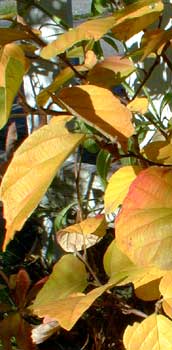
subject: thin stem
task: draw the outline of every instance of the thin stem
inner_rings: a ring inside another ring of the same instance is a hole
[[[89,271],[90,273],[93,277],[95,281],[98,286],[102,286],[102,285],[98,278],[94,272],[86,259],[77,251],[76,252],[76,256],[78,256],[78,257],[85,265]]]
[[[76,189],[77,199],[79,210],[79,222],[83,220],[83,214],[82,203],[80,191],[80,180],[81,164],[81,153],[80,155],[79,166],[77,161],[78,155],[76,157],[74,167],[75,165],[75,179]]]
[[[156,166],[171,167],[172,167],[172,164],[166,164],[158,163],[144,157],[140,154],[136,154],[132,152],[122,155],[119,155],[121,156],[117,159],[115,160],[119,160],[123,158],[128,158],[133,157],[137,159],[141,160],[145,162],[145,164],[148,163],[149,165]]]
[[[65,56],[66,55],[62,54],[58,56],[60,57],[59,58],[68,66],[72,69],[76,76],[82,80],[85,79],[85,76],[81,74],[80,73]]]
[[[128,314],[133,314],[135,315],[143,318],[147,318],[148,316],[148,315],[141,311],[137,309],[133,308],[126,304],[125,304],[122,309],[122,312],[125,314],[130,315]]]
[[[168,66],[168,67],[172,72],[172,63],[169,59],[165,52],[162,54],[162,55],[164,62],[166,62]]]
[[[138,95],[146,83],[150,77],[152,73],[156,67],[159,63],[160,61],[160,56],[157,56],[153,64],[150,68],[146,75],[142,81],[139,87],[132,98],[133,101]]]

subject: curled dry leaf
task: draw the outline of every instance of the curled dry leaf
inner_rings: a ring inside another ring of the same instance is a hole
[[[67,252],[73,252],[83,250],[84,248],[88,248],[94,245],[105,235],[106,231],[106,223],[104,215],[99,215],[95,217],[90,217],[74,225],[69,226],[63,229],[58,231],[56,236],[58,242],[63,249]]]
[[[37,344],[41,344],[42,343],[46,340],[52,335],[58,331],[60,327],[57,321],[55,320],[51,321],[48,322],[44,323],[43,323],[37,326],[32,329],[31,336],[33,343]]]

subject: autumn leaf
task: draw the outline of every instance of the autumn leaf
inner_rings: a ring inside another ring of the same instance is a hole
[[[100,86],[107,88],[111,88],[119,84],[135,70],[134,64],[127,58],[124,58],[120,56],[111,56],[113,57],[108,57],[106,58],[102,61],[96,64],[93,69],[90,70],[87,75],[87,80],[88,80],[90,84]]]
[[[58,242],[63,249],[67,252],[74,252],[82,250],[85,248],[88,248],[96,244],[100,239],[100,238],[104,236],[106,232],[106,223],[104,215],[98,215],[95,217],[89,217],[81,222],[67,227],[58,231],[56,235],[57,239]]]
[[[21,317],[20,313],[18,312],[12,312],[0,322],[0,337],[3,347],[3,349],[11,349],[11,341],[13,337],[15,337],[17,344],[20,349],[27,350],[36,350],[36,346],[32,343],[31,334],[31,325],[25,321],[25,319]],[[21,336],[22,333],[22,338]]]
[[[49,125],[43,127],[36,131],[25,140],[15,153],[13,158],[4,176],[1,184],[0,193],[1,199],[4,204],[4,216],[6,220],[6,233],[4,245],[4,250],[8,243],[13,237],[15,232],[21,229],[28,217],[36,207],[50,184],[57,171],[66,159],[83,139],[84,135],[80,134],[73,134],[68,132],[65,126],[66,122],[72,117],[64,116],[63,117],[53,118]]]
[[[139,0],[128,6],[123,10],[118,13],[117,12],[116,22],[113,28],[112,27],[112,31],[114,35],[117,39],[126,41],[127,40],[147,27],[154,22],[159,18],[160,14],[163,10],[163,2],[160,0]]]
[[[38,94],[36,99],[39,106],[44,106],[48,100],[51,96],[51,94],[55,92],[69,80],[74,77],[75,73],[74,72],[70,67],[67,67],[58,73],[58,74],[54,79],[52,83],[44,89]]]
[[[134,56],[138,58],[142,61],[148,56],[152,53],[156,53],[160,55],[163,49],[166,44],[172,37],[172,31],[171,29],[167,30],[161,29],[158,28],[151,31],[147,31],[142,38],[141,44],[139,49],[134,51],[129,54],[132,56]]]
[[[136,97],[135,99],[127,104],[127,108],[132,112],[138,113],[140,114],[144,114],[146,113],[148,109],[148,105],[149,103],[147,98],[143,97]]]
[[[140,266],[148,266],[152,265],[161,269],[172,269],[172,257],[171,253],[172,239],[172,170],[169,168],[151,167],[148,169],[141,171],[130,187],[130,189],[123,203],[122,209],[116,220],[116,236],[117,244],[124,254],[125,254],[136,264]]]
[[[39,303],[36,297],[36,300],[30,308],[32,311],[34,313],[40,317],[49,317],[52,319],[57,321],[60,325],[62,327],[67,330],[70,330],[84,313],[92,304],[93,302],[107,290],[111,288],[115,285],[116,281],[115,278],[112,283],[106,283],[105,285],[95,288],[86,294],[78,292],[71,294],[67,295],[63,298],[59,298],[57,293],[55,293],[54,298],[49,297],[49,289],[43,299],[43,296]],[[72,275],[76,275],[73,268]],[[70,276],[71,280],[72,280],[73,276]],[[121,279],[123,276],[121,273]],[[72,270],[72,265],[71,268]]]
[[[136,296],[141,299],[147,301],[156,300],[160,297],[159,286],[160,280],[164,274],[167,272],[153,267],[140,267],[136,265],[124,254],[120,250],[116,244],[115,239],[109,246],[106,251],[104,257],[103,261],[105,270],[107,274],[110,278],[109,282],[113,283],[114,277],[116,285],[121,285],[119,286],[125,285],[129,283],[133,283],[135,291]],[[121,280],[121,273],[123,274],[123,279]],[[116,282],[117,278],[119,282]]]
[[[59,332],[60,327],[57,321],[51,321],[49,322],[40,324],[40,325],[34,327],[32,330],[31,336],[33,343],[37,344],[41,344],[42,343],[50,337],[55,333],[57,333],[58,330]]]
[[[53,57],[62,53],[66,50],[70,48],[77,43],[84,41],[94,40],[97,41],[105,34],[111,29],[115,22],[115,17],[113,16],[109,16],[107,17],[90,20],[83,23],[73,29],[68,30],[67,32],[57,37],[59,38],[46,46],[41,50],[41,57],[48,59]]]
[[[160,292],[163,297],[163,301],[162,304],[164,311],[167,315],[168,317],[172,318],[172,271],[168,271],[164,276],[161,281],[159,286]]]
[[[73,114],[77,114],[77,116],[83,118],[86,122],[95,127],[101,132],[107,136],[118,137],[119,142],[126,143],[128,138],[133,134],[134,130],[131,120],[132,116],[131,112],[108,90],[103,88],[92,85],[85,85],[78,87],[66,88],[62,89],[58,96],[66,108],[72,108]]]
[[[24,31],[25,30],[21,30],[13,28],[0,28],[0,45],[3,46],[9,43],[20,40],[27,40],[31,38],[30,34],[29,33]]]
[[[65,299],[69,295],[75,293],[82,292],[86,288],[88,283],[87,280],[87,273],[84,264],[78,258],[71,254],[65,254],[53,267],[53,271],[49,277],[48,281],[44,285],[37,295],[32,308],[42,307],[48,302],[53,301],[57,301],[60,299]],[[53,319],[55,318],[50,315],[48,316]]]
[[[167,165],[171,165],[172,163],[172,143],[168,141],[156,141],[148,144],[143,148],[142,152],[144,156],[150,160],[151,160],[157,163]]]
[[[7,44],[6,46],[0,49],[0,69],[1,73],[0,78],[0,129],[7,123],[10,113],[13,101],[22,82],[23,77],[26,71],[26,62],[24,54],[21,48],[15,44]]]
[[[90,20],[85,22],[63,34],[59,36],[57,40],[56,40],[44,47],[41,51],[41,56],[46,59],[49,59],[58,55],[69,49],[74,45],[82,41],[88,41],[92,40],[97,41],[103,37],[106,33],[112,29],[115,36],[120,40],[126,40],[135,34],[139,32],[157,19],[163,9],[163,5],[162,1],[158,0],[140,0],[135,4],[128,6],[123,10],[111,16]]]
[[[109,180],[108,185],[105,192],[104,201],[105,211],[107,214],[113,212],[116,208],[117,210],[118,206],[122,204],[124,199],[128,192],[129,188],[131,184],[138,174],[142,169],[140,166],[124,166],[116,171],[111,177]]]
[[[172,350],[172,339],[171,334],[172,322],[166,317],[162,315],[152,314],[140,323],[136,322],[131,326],[127,327],[124,333],[123,340],[126,350],[146,350],[150,349],[165,350]]]

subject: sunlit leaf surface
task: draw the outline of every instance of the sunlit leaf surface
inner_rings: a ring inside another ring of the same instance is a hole
[[[0,49],[0,73],[1,71],[0,78],[0,129],[7,123],[10,113],[13,101],[22,82],[23,76],[25,72],[26,68],[26,62],[25,58],[24,53],[20,47],[15,44],[8,44]]]
[[[106,213],[110,213],[114,211],[120,205],[121,205],[124,199],[128,192],[130,186],[132,182],[136,177],[138,174],[142,169],[141,167],[137,166],[126,166],[121,168],[114,173],[109,180],[109,182],[105,192],[104,201],[105,209]]]
[[[74,45],[82,41],[87,41],[92,40],[97,41],[105,34],[112,29],[114,36],[121,40],[126,40],[135,34],[139,32],[157,19],[163,9],[163,4],[161,0],[140,0],[135,3],[116,13],[114,15],[87,21],[59,36],[58,35],[58,39],[49,44],[41,50],[41,55],[43,58],[48,59],[60,54]]]
[[[84,135],[80,134],[73,134],[68,132],[65,126],[66,122],[70,120],[70,116],[64,116],[62,117],[54,118],[50,124],[39,129],[27,138],[17,150],[10,164],[1,184],[1,199],[4,204],[4,216],[6,220],[6,233],[4,247],[5,248],[7,243],[13,238],[15,231],[20,230],[26,220],[36,207],[50,184],[57,171],[65,160],[73,151],[82,140]]]
[[[162,279],[160,283],[160,290],[161,294],[163,297],[163,301],[162,305],[165,313],[171,318],[172,318],[172,271],[168,271]]]
[[[118,277],[117,285],[125,285],[129,283],[133,283],[135,291],[136,296],[141,299],[147,301],[155,300],[160,297],[159,286],[160,280],[164,274],[167,272],[153,267],[140,267],[132,263],[126,255],[121,252],[117,245],[115,241],[113,241],[108,248],[104,256],[104,268],[107,274],[110,278],[109,282],[113,282],[114,277],[116,281]],[[121,276],[121,272],[123,274],[123,278],[120,280]]]
[[[131,112],[108,90],[101,87],[96,86],[92,85],[85,85],[78,87],[66,88],[62,89],[59,95],[60,99],[68,106],[79,116],[99,130],[104,134],[114,137],[118,137],[119,141],[123,143],[127,143],[127,138],[133,134],[134,130],[131,120],[132,116]]]
[[[140,323],[135,322],[132,326],[128,326],[125,331],[123,339],[126,350],[146,350],[150,349],[161,350],[172,350],[172,337],[171,333],[172,323],[166,316],[153,314]]]
[[[122,209],[116,220],[116,237],[117,243],[121,250],[136,264],[143,266],[153,265],[162,269],[172,269],[172,256],[171,252],[172,244],[172,170],[169,168],[151,167],[142,171],[141,171],[130,187],[129,193],[124,200]]]

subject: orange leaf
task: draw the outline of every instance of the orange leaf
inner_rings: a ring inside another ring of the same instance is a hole
[[[140,266],[146,266],[153,265],[161,269],[168,269],[172,268],[172,257],[171,253],[172,239],[172,170],[155,167],[151,167],[148,169],[141,171],[130,187],[129,192],[124,201],[122,209],[116,220],[116,238],[119,248],[136,264]]]
[[[134,112],[142,114],[146,113],[148,109],[148,105],[149,103],[147,98],[143,97],[136,97],[133,101],[129,102],[127,106],[131,112]]]
[[[90,84],[104,87],[108,88],[112,88],[114,85],[118,85],[119,84],[128,76],[135,70],[135,68],[132,62],[127,58],[123,58],[120,56],[113,56],[111,57],[105,58],[104,60],[96,64],[93,69],[88,72],[87,76],[87,80],[88,80]]]
[[[140,0],[130,5],[126,6],[126,8],[118,13],[117,12],[116,24],[112,29],[112,31],[114,35],[117,39],[126,41],[127,40],[134,35],[138,33],[147,27],[158,19],[163,9],[163,2],[160,0]]]
[[[172,143],[168,141],[154,141],[156,142],[152,142],[145,146],[142,152],[147,158],[160,164],[171,165],[172,163]]]
[[[42,58],[48,59],[60,54],[74,45],[82,41],[87,41],[92,40],[97,41],[109,31],[113,28],[114,35],[121,40],[126,40],[135,34],[139,32],[153,22],[159,17],[160,13],[163,9],[163,4],[161,0],[141,0],[134,4],[133,4],[118,12],[111,16],[90,20],[85,22],[63,34],[57,37],[59,38],[42,49],[41,54]]]
[[[131,112],[123,105],[120,102],[109,90],[99,87],[92,85],[84,85],[79,87],[65,88],[60,91],[59,97],[66,108],[72,110],[74,115],[76,115],[82,118],[87,122],[99,130],[107,136],[118,137],[120,142],[126,143],[128,138],[133,134],[134,130],[131,122],[132,116]]]

